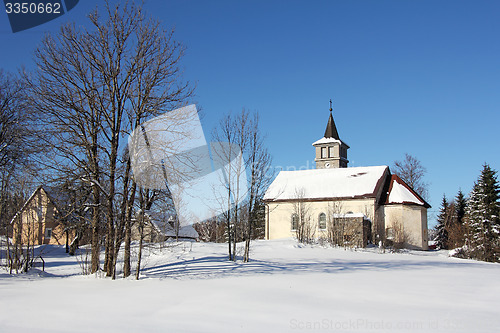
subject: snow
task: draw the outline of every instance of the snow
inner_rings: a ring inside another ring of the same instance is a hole
[[[373,166],[369,167],[362,167],[342,168],[289,171],[281,171],[271,185],[265,195],[263,200],[284,200],[297,199],[297,191],[304,190],[304,199],[329,198],[346,198],[360,196],[373,195],[384,175],[388,170],[388,166]]]
[[[196,231],[192,225],[187,225],[189,226],[182,226],[179,228],[178,237],[183,238],[188,238],[197,239],[199,236],[198,232]],[[169,225],[166,225],[166,229],[164,233],[166,237],[175,237],[176,235],[175,229]]]
[[[364,218],[365,220],[372,221],[367,216],[362,213],[350,213],[342,214],[334,213],[333,216],[335,218]]]
[[[335,143],[342,144],[342,141],[334,138],[327,138],[323,137],[323,138],[316,141],[312,144],[313,146],[318,144],[322,144]]]
[[[389,195],[388,202],[389,203],[415,203],[421,205],[425,204],[418,198],[407,188],[402,184],[398,183],[396,180],[393,180],[392,189]]]
[[[199,243],[171,243],[147,250],[144,259],[145,266],[140,280],[124,279],[114,281],[94,276],[81,276],[77,257],[66,256],[63,247],[44,246],[46,273],[35,270],[31,273],[12,276],[0,271],[0,326],[2,332],[211,332],[292,332],[296,331],[347,332],[495,332],[500,326],[498,313],[500,286],[497,282],[500,271],[500,265],[448,257],[447,251],[390,253],[383,253],[376,247],[356,251],[300,245],[293,240],[257,241],[253,243],[251,263],[229,262],[226,258],[227,244]]]

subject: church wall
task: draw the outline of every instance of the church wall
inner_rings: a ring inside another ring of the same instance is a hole
[[[396,229],[398,224],[402,226],[407,239],[408,244],[419,249],[428,250],[427,224],[427,209],[424,207],[415,205],[395,204],[393,205],[387,205],[383,207],[385,219],[385,226],[387,231],[389,228]],[[388,238],[390,235],[386,235]]]
[[[337,201],[321,201],[303,202],[304,208],[314,227],[316,232],[315,236],[318,237],[325,231],[321,231],[318,226],[319,215],[324,212],[327,216],[327,219],[334,214],[344,214],[349,212],[356,213],[361,213],[365,215],[373,221],[375,217],[375,200],[371,198],[366,199],[356,199]],[[292,215],[297,209],[297,203],[285,202],[273,203],[271,202],[267,204],[266,214],[266,239],[274,239],[295,237],[296,233],[291,228],[291,222]]]

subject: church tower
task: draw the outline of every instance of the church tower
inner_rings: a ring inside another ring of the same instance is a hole
[[[330,113],[325,133],[323,138],[311,144],[315,147],[316,155],[315,161],[316,165],[316,169],[329,168],[345,168],[348,166],[347,153],[349,146],[340,139],[332,114],[332,102],[330,99]]]

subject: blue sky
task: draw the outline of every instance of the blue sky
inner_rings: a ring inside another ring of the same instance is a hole
[[[176,27],[176,38],[188,47],[183,63],[185,78],[197,84],[195,101],[204,110],[202,121],[208,133],[224,113],[241,111],[242,107],[260,112],[263,130],[276,167],[313,167],[314,153],[311,143],[322,137],[326,126],[330,97],[334,102],[334,116],[340,137],[351,146],[348,154],[350,166],[391,165],[407,153],[416,156],[428,170],[426,181],[430,183],[431,225],[443,194],[453,198],[459,188],[468,193],[486,161],[496,170],[500,169],[499,127],[500,123],[500,1],[403,1],[179,1],[150,1],[145,2],[145,10],[169,27]],[[6,14],[0,14],[1,68],[15,72],[20,66],[32,67],[31,54],[45,32],[56,32],[61,23],[71,21],[86,25],[85,15],[101,1],[83,0],[71,11],[56,20],[13,35]]]

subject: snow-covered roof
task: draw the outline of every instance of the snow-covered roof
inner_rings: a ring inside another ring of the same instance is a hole
[[[195,239],[199,237],[199,235],[192,225],[187,225],[189,226],[184,226],[179,228],[179,233],[178,237],[181,238],[191,238]],[[175,231],[170,225],[167,225],[165,230],[164,235],[168,237],[174,237],[176,236]]]
[[[364,214],[362,213],[347,213],[343,214],[335,213],[333,215],[334,218],[342,218],[346,219],[351,218],[363,218],[366,220],[372,221]]]
[[[270,201],[283,200],[311,199],[351,198],[374,197],[384,182],[384,175],[389,172],[388,166],[373,166],[369,167],[360,167],[306,170],[292,171],[281,171],[265,193],[264,200]]]
[[[416,204],[426,206],[430,206],[422,198],[396,175],[392,175],[391,182],[387,199],[387,204]]]
[[[148,220],[155,229],[160,233],[167,237],[175,237],[176,235],[175,230],[169,221],[171,220],[165,216],[163,216],[161,212],[157,212],[149,210],[145,212],[145,213],[148,218]],[[192,225],[185,226],[180,226],[179,231],[178,238],[191,238],[195,239],[199,237],[199,235]],[[141,211],[139,211],[135,214],[137,214]]]
[[[342,141],[334,138],[326,138],[324,137],[316,141],[312,144],[313,146],[316,145],[320,144],[337,143],[342,144]]]

